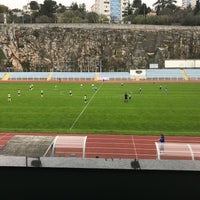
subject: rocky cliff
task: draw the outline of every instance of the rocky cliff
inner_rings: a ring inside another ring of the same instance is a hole
[[[159,68],[163,68],[165,59],[200,59],[200,27],[192,27],[154,26],[126,25],[70,24],[55,24],[47,25],[43,24],[27,25],[21,25],[9,24],[0,26],[0,49],[3,55],[1,58],[1,69],[5,69],[9,66],[11,70],[16,71],[102,71],[128,71],[131,69],[144,68],[148,68],[150,63],[157,63]]]

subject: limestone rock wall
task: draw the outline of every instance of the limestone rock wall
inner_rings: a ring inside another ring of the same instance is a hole
[[[128,71],[131,69],[144,68],[148,68],[150,63],[158,63],[159,68],[164,68],[164,63],[165,59],[200,59],[200,27],[189,27],[157,26],[123,25],[108,25],[70,24],[55,24],[47,25],[43,24],[27,25],[18,25],[12,24],[10,25],[4,25],[0,26],[0,48],[5,56],[4,63],[11,62],[13,71],[101,71]],[[6,63],[4,65],[6,70]]]

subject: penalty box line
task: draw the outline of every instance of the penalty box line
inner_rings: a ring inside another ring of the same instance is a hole
[[[103,82],[100,87],[93,95],[86,105],[85,105],[83,109],[77,117],[70,128],[70,130],[72,130],[77,122],[80,118],[90,103],[93,99],[97,93],[101,88],[103,84]]]

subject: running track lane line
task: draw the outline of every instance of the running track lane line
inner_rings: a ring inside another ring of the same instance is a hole
[[[133,135],[131,138],[132,140],[134,151],[135,149],[135,155],[137,161],[138,157],[138,156],[135,143]]]
[[[78,116],[77,117],[70,128],[70,130],[72,130],[79,119],[86,109],[97,93],[101,88],[103,84],[103,82],[100,87],[93,95],[89,101],[85,106]]]

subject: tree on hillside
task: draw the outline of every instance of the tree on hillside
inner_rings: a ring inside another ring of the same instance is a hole
[[[36,17],[35,22],[38,23],[52,23],[52,18],[51,18],[46,15],[40,15]]]
[[[1,5],[0,6],[0,13],[7,13],[9,9],[8,8],[7,6]]]
[[[99,22],[102,23],[109,23],[109,18],[105,15],[100,14],[99,17]]]
[[[146,16],[147,13],[150,12],[151,9],[148,7],[147,6],[144,2],[143,4],[141,0],[134,0],[132,4],[133,12],[134,15],[142,15]]]
[[[57,2],[52,0],[44,0],[44,3],[42,4],[41,5],[40,15],[45,15],[52,18],[56,12],[57,6]]]
[[[134,10],[133,7],[129,1],[128,4],[123,13],[123,17],[127,16],[132,15],[134,11],[132,10]]]
[[[152,5],[155,6],[155,11],[156,9],[157,14],[159,14],[159,12],[164,10],[166,8],[173,9],[177,8],[176,7],[175,3],[178,1],[175,0],[158,0]]]
[[[177,2],[177,0],[166,0],[166,7],[173,7]]]
[[[72,4],[70,6],[71,9],[74,10],[78,10],[78,6],[77,2],[72,2]]]
[[[135,8],[140,8],[142,4],[142,1],[140,0],[134,0],[132,4],[132,7]]]
[[[93,12],[89,12],[88,14],[87,12],[87,19],[88,23],[98,23],[99,21],[99,17],[97,13]]]
[[[79,11],[84,12],[86,12],[86,5],[87,4],[83,3],[78,5],[80,6],[78,7]]]
[[[34,11],[38,11],[40,7],[39,6],[37,2],[35,1],[31,1],[30,4],[30,9]]]
[[[163,10],[166,6],[166,0],[158,0],[152,5],[155,6],[155,9],[158,15],[159,11]]]
[[[66,11],[66,7],[60,3],[57,8],[57,13],[64,13]]]
[[[200,1],[198,0],[196,1],[196,5],[194,9],[194,15],[200,14]]]
[[[74,12],[71,10],[67,10],[63,13],[62,14],[60,18],[59,17],[59,22],[62,23],[73,23],[75,17],[76,17]]]
[[[149,9],[151,8],[147,7],[147,6],[144,2],[139,9],[138,12],[139,15],[143,15],[146,16],[150,10]]]

